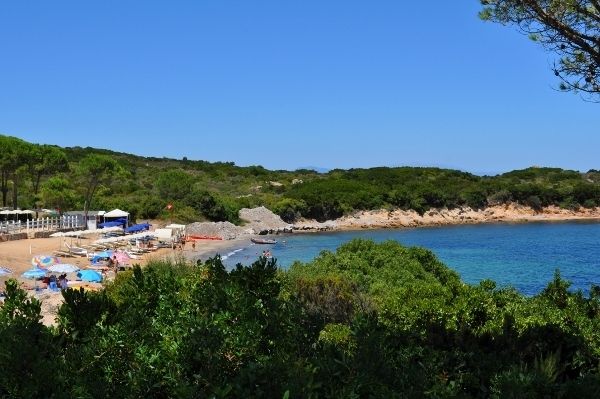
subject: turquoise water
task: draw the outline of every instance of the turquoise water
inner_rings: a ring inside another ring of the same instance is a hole
[[[275,237],[280,241],[275,245],[255,245],[249,243],[226,255],[225,263],[229,268],[238,263],[249,264],[268,247],[282,268],[288,268],[295,260],[310,261],[323,250],[335,251],[338,246],[354,238],[366,238],[376,241],[395,240],[407,246],[420,246],[430,249],[448,266],[458,272],[465,282],[475,284],[484,279],[492,279],[502,286],[512,286],[527,295],[533,295],[543,289],[552,278],[555,269],[560,269],[562,277],[572,281],[572,288],[588,291],[591,283],[600,285],[600,223],[590,222],[566,222],[561,223],[493,224],[407,229],[379,230],[309,234],[296,234]]]

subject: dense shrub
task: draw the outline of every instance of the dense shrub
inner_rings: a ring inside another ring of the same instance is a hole
[[[40,323],[40,302],[27,296],[14,281],[7,282],[5,303],[0,309],[0,395],[8,397],[286,397],[293,398],[316,397],[596,397],[600,390],[599,365],[600,289],[592,286],[589,298],[571,290],[559,273],[538,296],[524,297],[511,288],[498,289],[489,279],[476,286],[468,286],[426,249],[404,247],[394,242],[375,243],[356,239],[340,247],[336,252],[324,252],[311,262],[294,264],[288,272],[278,270],[275,261],[262,258],[248,266],[239,265],[227,272],[219,256],[194,266],[183,262],[153,262],[145,268],[122,273],[102,292],[68,290],[63,293],[65,301],[58,313],[58,327],[49,329]]]

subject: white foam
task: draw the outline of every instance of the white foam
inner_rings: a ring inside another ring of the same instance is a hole
[[[243,250],[243,248],[238,248],[240,249],[235,249],[235,250],[230,252],[221,258],[223,260],[225,260],[239,252]]]

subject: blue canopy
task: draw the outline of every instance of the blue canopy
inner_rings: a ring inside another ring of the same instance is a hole
[[[98,262],[100,260],[112,257],[113,253],[112,251],[104,251],[94,254],[94,255],[91,260],[92,263],[94,264]]]
[[[140,224],[136,224],[129,227],[124,230],[125,233],[135,233],[147,230],[149,230],[150,226],[150,224],[148,223],[142,223]]]
[[[111,227],[124,226],[127,224],[127,220],[123,218],[117,220],[101,223],[100,222],[97,226],[101,228],[107,227]]]
[[[102,280],[102,275],[99,273],[93,270],[81,270],[81,271],[77,273],[77,277],[81,279],[82,281],[93,282],[101,282]]]
[[[33,268],[33,269],[28,270],[21,275],[25,278],[31,279],[35,279],[43,277],[46,275],[46,271],[42,269],[37,268]]]

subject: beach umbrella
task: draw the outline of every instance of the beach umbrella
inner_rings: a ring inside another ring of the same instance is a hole
[[[60,263],[60,259],[54,256],[42,255],[37,255],[39,256],[34,256],[32,259],[32,265],[35,267],[44,269],[52,265]]]
[[[37,291],[38,290],[37,283],[37,279],[40,278],[44,277],[46,274],[46,270],[41,269],[37,268],[33,268],[33,269],[28,270],[22,274],[22,277],[29,279],[34,279],[35,290]]]
[[[113,251],[103,251],[95,253],[94,253],[91,260],[92,263],[96,263],[101,260],[103,259],[110,258],[112,257]]]
[[[92,270],[82,270],[77,273],[77,277],[79,278],[83,281],[92,282],[101,282],[102,280],[102,275],[96,271]]]
[[[10,274],[12,274],[12,270],[11,270],[8,268],[4,267],[0,267],[0,276],[4,276]]]
[[[48,267],[47,271],[58,273],[70,273],[75,272],[81,270],[77,266],[69,264],[56,264]]]
[[[46,272],[46,270],[41,269],[37,268],[33,268],[33,269],[28,270],[22,274],[22,277],[29,279],[37,279],[45,276]]]
[[[118,251],[114,253],[114,255],[119,263],[127,263],[129,262],[131,258],[130,257],[126,252]]]

